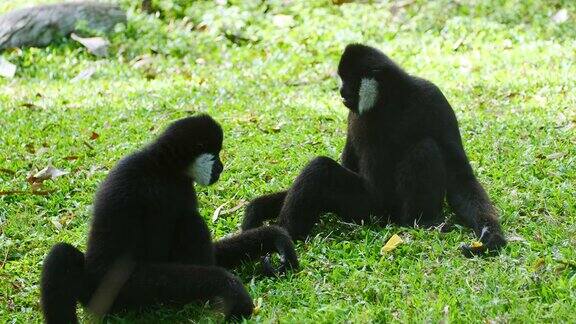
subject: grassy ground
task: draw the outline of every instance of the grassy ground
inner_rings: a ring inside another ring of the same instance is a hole
[[[504,229],[513,240],[500,256],[488,259],[464,259],[458,250],[459,243],[473,241],[472,233],[464,227],[445,235],[429,230],[393,227],[352,227],[327,216],[308,242],[297,245],[302,270],[277,279],[260,278],[256,266],[248,265],[237,271],[261,309],[250,321],[261,322],[442,322],[576,322],[576,293],[576,83],[576,4],[571,1],[519,0],[404,2],[399,6],[391,3],[331,5],[328,1],[275,1],[264,7],[259,1],[230,1],[224,7],[212,1],[197,1],[187,9],[162,1],[162,17],[145,16],[130,9],[128,25],[112,35],[111,57],[97,60],[74,42],[63,40],[52,48],[10,51],[3,56],[20,67],[15,80],[0,79],[0,191],[29,191],[27,175],[50,164],[71,173],[44,184],[50,195],[8,194],[0,195],[0,322],[40,322],[38,280],[42,259],[52,245],[63,240],[84,249],[93,194],[101,180],[118,159],[150,140],[169,122],[192,112],[208,112],[221,122],[225,130],[225,172],[219,184],[199,191],[201,210],[217,238],[237,230],[242,214],[241,210],[222,216],[212,223],[211,216],[218,205],[228,209],[261,194],[287,187],[309,159],[321,154],[337,159],[344,143],[346,110],[338,100],[335,68],[342,49],[348,42],[365,42],[379,47],[411,72],[430,79],[440,86],[457,111],[467,151],[478,175],[500,211]],[[130,313],[109,319],[113,322],[142,321],[159,322],[218,321],[223,318],[208,307],[191,305],[181,309],[157,308],[143,314]],[[395,232],[407,242],[391,253],[381,256],[381,246]],[[0,13],[37,1],[20,0],[0,3]],[[70,80],[90,66],[97,70],[90,79],[74,83]],[[564,7],[570,16],[565,23],[555,23],[551,16]],[[144,55],[149,63],[137,68],[133,63]]]

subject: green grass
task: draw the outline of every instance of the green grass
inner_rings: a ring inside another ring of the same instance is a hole
[[[576,268],[559,261],[576,262],[576,2],[565,0],[414,1],[393,14],[390,3],[331,5],[328,1],[270,1],[268,10],[257,1],[231,1],[224,7],[209,1],[196,1],[188,8],[168,6],[173,2],[162,1],[162,17],[146,16],[129,8],[129,24],[112,35],[111,57],[95,59],[76,43],[65,39],[50,48],[10,51],[2,55],[20,67],[15,80],[0,79],[0,191],[28,190],[27,173],[51,164],[70,173],[44,185],[53,192],[46,196],[18,194],[0,196],[0,322],[40,322],[38,282],[42,259],[54,243],[65,241],[85,249],[92,197],[98,185],[117,160],[155,137],[169,122],[193,112],[208,112],[223,124],[225,172],[218,184],[198,191],[202,212],[217,238],[237,230],[242,216],[241,210],[210,221],[214,209],[227,202],[227,209],[259,195],[288,187],[306,162],[319,154],[337,158],[344,144],[346,110],[338,99],[335,71],[340,52],[348,42],[364,42],[381,48],[410,72],[430,79],[440,87],[456,110],[468,154],[478,175],[499,210],[505,232],[516,239],[496,258],[465,259],[458,250],[459,243],[473,241],[473,234],[464,227],[450,233],[395,227],[355,227],[339,223],[335,217],[325,217],[308,242],[297,244],[302,269],[277,279],[260,278],[257,265],[248,265],[236,271],[261,309],[250,321],[259,322],[473,322],[576,322]],[[209,307],[192,305],[179,309],[156,308],[143,314],[129,313],[110,318],[111,322],[142,321],[156,322],[219,321],[223,317]],[[379,254],[384,242],[396,232],[407,242],[385,257]],[[294,26],[282,28],[273,25],[274,14],[293,15]],[[98,68],[91,79],[72,84],[71,79],[89,66]],[[0,3],[0,13],[37,1],[21,0]],[[570,19],[561,25],[549,18],[562,7],[568,10]],[[152,61],[147,68],[133,68],[132,63],[139,55],[148,55]],[[224,35],[240,35],[246,39],[235,45]],[[89,139],[94,130],[101,137]],[[193,28],[203,22],[208,28]]]

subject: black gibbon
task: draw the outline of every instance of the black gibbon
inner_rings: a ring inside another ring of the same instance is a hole
[[[308,163],[289,190],[256,198],[247,206],[242,228],[246,230],[261,226],[264,220],[278,218],[278,224],[287,229],[293,239],[305,238],[322,213],[331,212],[348,221],[360,222],[368,221],[371,214],[400,225],[414,225],[431,226],[443,221],[441,213],[445,196],[458,218],[473,229],[482,245],[462,245],[463,253],[468,256],[497,251],[507,244],[498,220],[498,215],[489,198],[474,174],[463,147],[456,117],[452,108],[440,90],[432,82],[408,74],[379,50],[365,45],[351,44],[346,47],[337,69],[342,82],[340,92],[344,105],[349,109],[347,137],[342,156],[342,165],[327,157],[319,157]]]
[[[100,315],[127,309],[135,309],[156,304],[180,305],[194,301],[219,300],[228,319],[237,319],[250,316],[254,307],[252,300],[241,281],[225,269],[277,251],[284,265],[294,268],[299,267],[292,240],[284,229],[276,226],[263,227],[213,242],[208,227],[198,211],[194,183],[209,185],[217,181],[223,169],[219,156],[224,136],[219,125],[208,115],[180,119],[172,124],[153,143],[120,161],[101,185],[96,195],[90,232],[85,255],[73,246],[63,243],[55,245],[45,259],[41,279],[41,303],[46,323],[77,323],[76,306],[78,301],[91,312]]]

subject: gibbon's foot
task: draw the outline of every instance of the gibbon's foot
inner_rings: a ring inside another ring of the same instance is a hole
[[[277,277],[286,273],[289,268],[294,269],[295,268],[291,261],[288,261],[285,257],[281,255],[280,258],[279,266],[275,267],[272,263],[272,257],[270,253],[262,257],[261,259],[263,270],[263,274],[268,277]]]
[[[465,244],[461,245],[461,248],[463,255],[469,258],[476,256],[492,256],[497,255],[500,251],[506,244],[506,240],[502,234],[498,232],[494,233],[490,233],[486,229],[481,236],[480,243],[483,243],[480,245],[473,245]]]

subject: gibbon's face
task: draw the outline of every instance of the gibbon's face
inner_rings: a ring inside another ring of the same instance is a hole
[[[338,68],[338,74],[341,80],[340,94],[344,105],[352,111],[360,115],[371,110],[377,102],[379,93],[378,81],[371,75],[370,62],[375,61],[370,58],[369,48],[361,45],[351,45],[346,48],[340,60]]]
[[[213,184],[218,180],[223,170],[223,164],[220,159],[218,154],[208,153],[202,153],[195,159],[192,165],[190,170],[190,174],[196,183],[205,186]]]
[[[356,79],[341,77],[342,84],[340,90],[340,94],[344,105],[349,109],[361,115],[366,112],[372,109],[372,107],[376,104],[378,97],[378,84],[376,80],[372,78],[360,78]]]
[[[166,150],[172,152],[177,159],[174,164],[184,168],[186,173],[197,183],[201,185],[210,185],[216,182],[219,178],[223,170],[223,165],[220,159],[219,154],[222,149],[223,137],[223,133],[219,124],[208,115],[204,114],[181,119],[171,124],[158,140],[157,145],[168,148]]]

